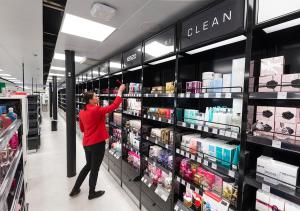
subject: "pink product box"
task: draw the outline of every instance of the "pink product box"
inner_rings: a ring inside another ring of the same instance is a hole
[[[269,76],[260,76],[259,79],[259,87],[258,91],[261,92],[280,92],[281,88],[281,83],[282,85],[281,79],[282,81],[282,76],[280,75],[273,75]]]
[[[275,139],[277,139],[290,143],[294,143],[297,139],[297,141],[300,140],[300,124],[286,123],[280,122],[276,122],[275,125]]]
[[[275,122],[295,123],[300,123],[300,108],[286,107],[276,107],[275,118]]]
[[[265,121],[272,122],[270,121],[274,122],[275,118],[275,107],[267,106],[257,106],[256,116],[256,120],[259,121]]]
[[[273,120],[272,121],[268,121],[259,119],[257,119],[256,125],[256,129],[261,130],[259,131],[269,132],[273,132],[275,131],[274,127],[275,129],[275,124]]]
[[[254,77],[250,77],[249,80],[249,89],[248,87],[249,92],[254,92],[254,88],[255,78]]]
[[[286,75],[282,75],[282,84],[281,91],[286,92],[300,92],[300,74],[284,74]]]
[[[273,57],[269,58],[261,59],[261,65],[260,76],[265,76],[278,75],[282,75],[284,71],[284,65],[285,63],[284,56],[280,56],[278,57]]]
[[[202,82],[198,81],[193,81],[189,82],[186,82],[186,93],[201,93]]]

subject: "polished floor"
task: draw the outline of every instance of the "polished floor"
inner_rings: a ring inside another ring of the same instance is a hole
[[[27,201],[29,204],[29,211],[91,211],[95,210],[104,211],[134,211],[139,210],[123,189],[117,184],[108,171],[101,167],[98,180],[97,189],[102,189],[106,191],[105,195],[98,199],[92,200],[88,200],[88,177],[81,188],[81,193],[75,198],[70,198],[68,195],[75,181],[76,177],[72,178],[66,178],[66,131],[64,119],[59,116],[58,128],[58,132],[51,132],[50,118],[49,118],[47,113],[44,113],[41,128],[41,147],[37,153],[30,153],[28,156],[27,168],[28,174],[28,182]],[[79,137],[77,137],[77,173],[85,162],[84,153],[81,145],[81,141]]]

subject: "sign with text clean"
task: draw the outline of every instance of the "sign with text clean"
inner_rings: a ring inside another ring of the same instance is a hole
[[[226,0],[216,5],[198,13],[190,18],[182,22],[181,41],[181,49],[185,48],[208,41],[221,36],[244,29],[244,23],[245,15],[244,17],[245,5],[245,0]]]

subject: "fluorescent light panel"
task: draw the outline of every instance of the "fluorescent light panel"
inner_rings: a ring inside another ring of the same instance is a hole
[[[164,59],[159,60],[154,62],[149,63],[149,64],[154,65],[166,62],[173,60],[177,59],[176,58],[175,54],[174,56],[168,57]]]
[[[62,76],[63,78],[64,74],[53,73],[49,73],[49,76]]]
[[[295,26],[300,25],[300,18],[299,18],[292,20],[279,24],[269,27],[262,29],[267,33],[271,33],[285,29],[290,28]]]
[[[51,66],[50,69],[53,70],[61,71],[65,71],[65,67],[63,67]]]
[[[93,21],[73,15],[67,13],[65,16],[62,28],[62,32],[68,34],[98,41],[102,42],[103,41],[113,32],[114,32],[116,28],[109,26]]]
[[[134,71],[140,69],[142,69],[142,66],[138,66],[138,67],[128,69],[128,71]]]
[[[235,37],[225,40],[209,45],[202,47],[186,52],[186,53],[191,55],[194,54],[206,51],[212,49],[227,45],[238,42],[245,40],[246,40],[246,36],[242,35]]]
[[[110,67],[114,68],[121,69],[121,63],[114,62],[110,62]]]
[[[104,72],[100,72],[100,76],[106,75],[108,73]]]
[[[174,51],[174,46],[167,46],[159,42],[155,41],[153,41],[145,46],[145,53],[151,56],[155,57],[159,57],[165,55]]]
[[[0,77],[7,76],[12,76],[9,74],[0,74]]]
[[[54,54],[54,59],[59,60],[65,60],[65,54],[57,53]],[[84,59],[85,59],[85,57],[75,56],[75,62],[81,63],[80,62]]]
[[[113,74],[111,75],[121,75],[123,73],[121,71]]]

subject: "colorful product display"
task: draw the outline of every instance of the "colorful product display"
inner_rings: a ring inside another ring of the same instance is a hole
[[[174,111],[173,109],[165,108],[156,108],[150,107],[152,108],[147,108],[144,113],[148,114],[146,115],[151,115],[158,118],[161,117],[159,118],[164,118],[169,119],[173,118]]]
[[[130,99],[125,99],[125,111],[130,111],[135,113],[133,114],[140,116],[141,114],[141,101],[140,99],[132,98],[128,98]]]
[[[128,163],[132,165],[134,168],[139,169],[140,167],[140,154],[139,156],[136,152],[130,151],[128,151],[128,155],[127,159]]]
[[[186,192],[183,195],[183,202],[186,207],[190,207],[190,209],[193,205],[195,211],[201,211],[202,203],[202,196],[194,191],[190,189],[186,188]]]
[[[114,112],[113,115],[113,121],[116,125],[121,126],[122,124],[122,115],[123,114],[119,113]]]
[[[151,128],[151,131],[150,136],[155,138],[161,140],[163,144],[165,144],[172,145],[173,143],[173,130],[170,128]]]
[[[128,93],[131,94],[137,93],[141,93],[141,89],[142,85],[141,83],[128,83],[130,84],[125,87],[128,87]]]
[[[172,175],[167,173],[163,171],[159,168],[154,165],[153,165],[150,163],[149,162],[147,168],[145,172],[151,179],[151,184],[155,186],[160,186],[166,190],[168,192],[170,192],[172,188]]]
[[[149,157],[151,158],[163,166],[167,168],[172,169],[173,165],[173,157],[172,152],[169,151],[162,148],[162,147],[154,145],[155,146],[150,146],[149,153]]]

